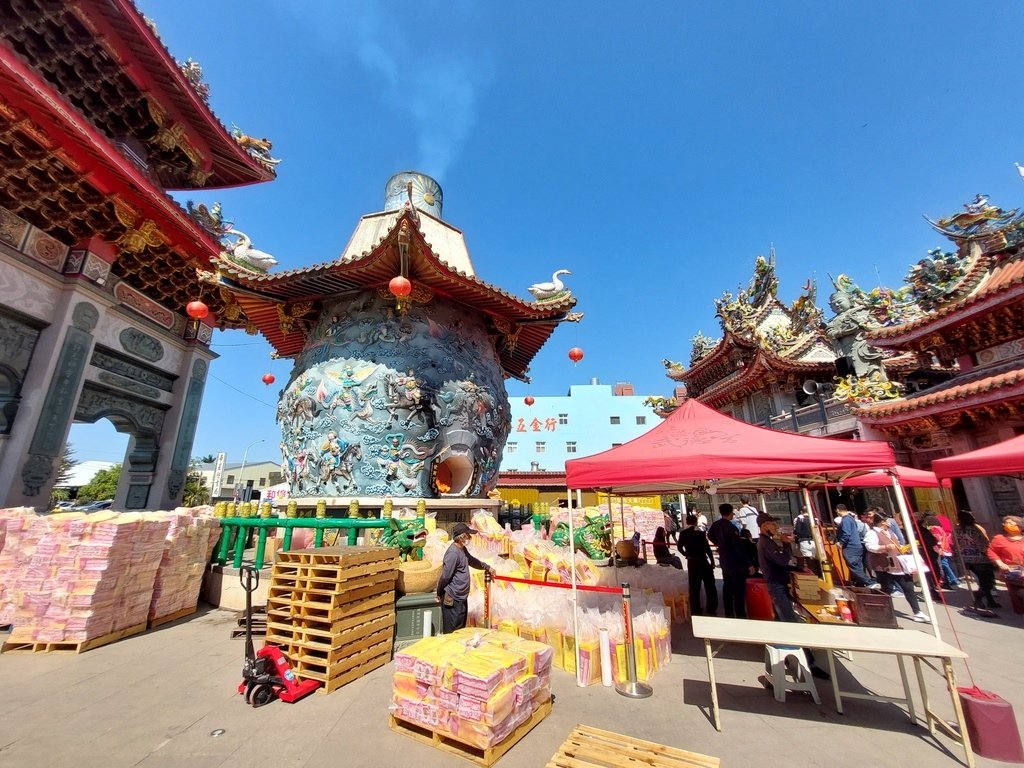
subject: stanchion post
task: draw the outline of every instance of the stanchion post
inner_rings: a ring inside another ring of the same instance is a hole
[[[490,598],[492,582],[492,575],[490,570],[485,570],[484,577],[484,596],[483,615],[485,628],[490,629],[491,627],[490,616]]]
[[[622,606],[624,625],[624,641],[626,646],[627,682],[615,684],[617,693],[630,698],[646,698],[652,695],[653,691],[652,687],[637,680],[635,651],[631,613],[630,585],[624,581],[621,585],[622,591]]]

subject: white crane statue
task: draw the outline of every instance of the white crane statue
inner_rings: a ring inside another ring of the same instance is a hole
[[[537,301],[551,298],[564,291],[565,287],[559,276],[565,274],[571,274],[570,270],[561,269],[553,273],[551,281],[534,284],[527,289],[534,297]]]
[[[252,241],[245,233],[236,229],[232,229],[224,235],[237,237],[237,241],[232,245],[228,245],[227,249],[235,259],[244,261],[263,271],[267,271],[278,263],[276,259],[268,253],[252,248]]]

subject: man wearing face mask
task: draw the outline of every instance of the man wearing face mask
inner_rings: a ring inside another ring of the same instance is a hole
[[[466,545],[471,535],[478,532],[462,522],[455,524],[452,533],[452,542],[444,554],[441,574],[437,587],[437,599],[441,603],[442,623],[442,630],[445,635],[466,626],[470,584],[469,567],[491,572],[491,567],[480,561],[468,552]]]

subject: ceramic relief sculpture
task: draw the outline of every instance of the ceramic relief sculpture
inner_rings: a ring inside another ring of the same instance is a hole
[[[446,495],[482,497],[495,486],[503,446],[509,431],[509,410],[500,363],[482,318],[458,305],[437,299],[398,314],[392,301],[374,291],[365,291],[327,303],[296,362],[294,373],[279,402],[278,418],[282,431],[282,460],[293,496],[404,496],[434,498]]]

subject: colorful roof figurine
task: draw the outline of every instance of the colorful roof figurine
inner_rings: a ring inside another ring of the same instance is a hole
[[[717,341],[700,332],[693,338],[689,369],[668,360],[664,360],[669,378],[686,383],[688,395],[718,408],[746,394],[763,388],[766,376],[788,375],[803,380],[809,378],[832,378],[835,356],[831,343],[822,330],[822,313],[815,303],[816,283],[808,281],[799,297],[789,307],[777,298],[778,282],[775,270],[775,253],[773,248],[768,257],[758,256],[750,283],[735,296],[727,290],[715,303],[723,334]]]
[[[410,301],[425,303],[438,296],[473,308],[488,318],[501,364],[506,376],[526,380],[530,362],[561,321],[578,321],[583,315],[571,311],[577,300],[566,287],[537,300],[521,299],[477,277],[462,232],[440,218],[440,191],[418,190],[414,187],[403,196],[387,195],[387,210],[363,216],[338,259],[301,269],[268,274],[228,258],[220,260],[218,274],[201,275],[217,286],[226,304],[219,320],[226,327],[244,327],[265,336],[280,357],[293,357],[302,351],[309,331],[325,299],[372,289],[388,297],[389,281],[400,273],[411,282]]]

